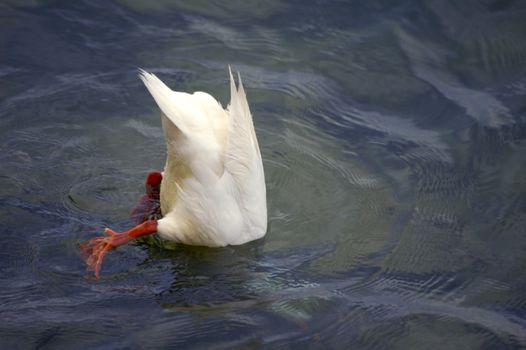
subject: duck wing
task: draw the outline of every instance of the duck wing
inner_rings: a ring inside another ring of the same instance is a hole
[[[230,69],[230,85],[231,99],[228,108],[228,134],[225,155],[225,171],[230,174],[235,184],[238,200],[247,220],[253,226],[251,231],[265,234],[267,222],[266,191],[263,164],[250,110],[240,75],[238,74],[239,85],[237,89]]]

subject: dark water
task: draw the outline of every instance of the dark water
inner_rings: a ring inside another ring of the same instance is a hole
[[[526,347],[526,2],[517,0],[292,2],[268,1],[250,5],[240,0],[224,6],[223,1],[5,1],[0,6],[0,207],[2,246],[0,253],[0,337],[3,348],[71,349],[76,348],[255,348],[501,349]],[[227,64],[243,75],[261,144],[267,178],[270,229],[265,239],[242,246],[214,249],[141,243],[120,248],[107,257],[100,282],[87,279],[77,246],[107,226],[120,230],[130,227],[129,210],[141,192],[146,173],[164,165],[164,147],[158,109],[137,77],[137,66],[153,71],[176,90],[210,92],[225,105],[228,101]]]

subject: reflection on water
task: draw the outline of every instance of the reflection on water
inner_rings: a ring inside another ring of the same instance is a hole
[[[0,215],[5,248],[0,252],[1,306],[0,336],[7,347],[34,348],[108,347],[283,348],[518,348],[526,345],[525,253],[526,189],[525,176],[526,6],[518,1],[329,2],[320,5],[272,1],[254,5],[243,3],[121,0],[112,2],[8,1],[2,4],[0,72]],[[224,104],[228,101],[227,68],[229,63],[243,75],[263,154],[268,193],[269,231],[264,239],[242,246],[217,249],[181,246],[150,239],[123,247],[108,256],[100,282],[86,280],[77,245],[108,225],[118,230],[131,226],[129,211],[142,190],[145,174],[163,167],[164,142],[157,108],[136,76],[136,66],[153,71],[175,89],[209,91]]]

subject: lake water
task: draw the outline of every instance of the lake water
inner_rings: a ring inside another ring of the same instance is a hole
[[[102,349],[106,348],[279,349],[504,349],[526,347],[526,2],[513,0],[449,1],[266,1],[251,5],[244,1],[155,1],[129,0],[101,1],[5,0],[0,5],[0,205],[2,248],[0,252],[0,340],[5,349]],[[100,281],[88,279],[78,246],[108,226],[120,231],[133,226],[128,212],[142,192],[146,173],[163,168],[165,149],[158,108],[137,76],[137,66],[155,73],[175,90],[209,92],[225,106],[229,100],[228,65],[242,73],[263,155],[268,193],[269,229],[266,238],[241,246],[218,249],[168,245],[152,240],[124,246],[106,256]]]

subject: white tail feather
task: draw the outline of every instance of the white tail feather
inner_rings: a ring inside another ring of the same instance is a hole
[[[184,133],[188,133],[187,127],[185,122],[181,116],[185,114],[179,108],[181,104],[176,103],[177,101],[177,94],[183,94],[185,93],[174,92],[168,87],[158,78],[153,74],[140,69],[139,76],[163,113],[166,116],[174,123],[176,127]]]

